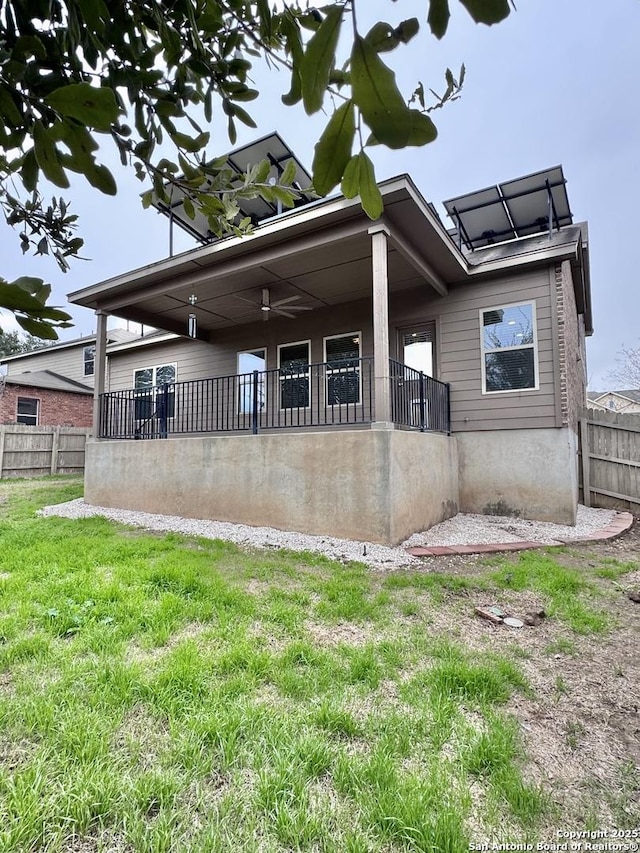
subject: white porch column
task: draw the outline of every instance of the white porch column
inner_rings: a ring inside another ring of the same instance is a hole
[[[370,227],[368,232],[371,236],[372,248],[373,318],[374,369],[375,417],[372,427],[379,429],[393,429],[391,411],[389,349],[389,310],[388,287],[388,256],[387,239],[390,232],[384,224],[379,223]]]
[[[93,409],[93,427],[92,434],[93,438],[99,438],[100,394],[104,393],[105,387],[107,328],[108,313],[100,310],[96,310],[96,344],[94,360],[94,386]]]

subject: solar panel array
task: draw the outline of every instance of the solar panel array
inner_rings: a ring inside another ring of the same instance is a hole
[[[250,166],[254,166],[264,160],[271,162],[272,166],[269,178],[277,181],[290,160],[294,161],[296,168],[293,186],[301,191],[308,188],[312,180],[310,175],[291,150],[277,133],[273,133],[235,150],[226,155],[227,164],[239,175],[247,171]],[[189,192],[179,187],[164,185],[171,199],[169,204],[155,197],[151,204],[202,243],[209,243],[218,238],[211,232],[206,217],[196,209],[194,220],[187,215],[184,208],[184,200]],[[255,225],[282,212],[278,205],[257,197],[252,199],[239,199],[240,218],[250,217]],[[298,204],[306,204],[312,200],[311,196],[302,193]]]
[[[472,193],[457,197],[444,202],[445,209],[454,223],[458,238],[469,250],[573,224],[562,167],[557,166]]]

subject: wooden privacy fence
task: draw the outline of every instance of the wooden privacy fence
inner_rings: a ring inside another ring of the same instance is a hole
[[[640,414],[627,414],[589,409],[584,411],[580,420],[580,459],[582,496],[584,505],[618,509],[622,508],[640,515]]]
[[[25,477],[41,476],[51,474],[80,474],[84,473],[85,443],[91,431],[87,429],[71,427],[44,426],[0,425],[0,478]]]

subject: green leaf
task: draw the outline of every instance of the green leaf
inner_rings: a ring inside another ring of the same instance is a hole
[[[293,159],[289,159],[282,175],[280,179],[280,182],[285,185],[290,185],[294,181],[296,174],[297,169],[295,161]]]
[[[341,184],[341,191],[345,197],[351,199],[358,195],[360,188],[360,180],[361,152],[351,158],[345,168]]]
[[[48,340],[58,340],[58,335],[54,328],[48,323],[16,315],[16,320],[23,329],[33,336]]]
[[[506,18],[510,13],[510,9],[509,0],[459,0],[467,10],[476,23],[483,23],[487,25],[491,25],[499,22]]]
[[[393,31],[401,43],[406,44],[418,34],[420,27],[418,19],[414,17],[405,20]]]
[[[91,166],[83,169],[83,173],[90,184],[105,194],[113,196],[117,194],[117,186],[114,178],[111,172],[106,166],[93,162]]]
[[[186,134],[179,132],[175,132],[171,134],[172,140],[177,147],[190,153],[196,153],[206,146],[210,137],[210,132],[203,132],[193,139]]]
[[[378,21],[370,30],[364,38],[376,52],[387,52],[392,50],[399,45],[399,40],[395,34],[392,26],[386,22]]]
[[[35,120],[33,130],[34,150],[35,156],[38,165],[43,172],[46,178],[56,185],[62,188],[69,188],[69,182],[60,162],[59,156],[55,145],[51,139],[47,130],[40,120]]]
[[[432,33],[439,39],[443,37],[447,29],[450,16],[449,5],[448,0],[430,0],[429,5],[428,22]]]
[[[373,163],[363,150],[357,156],[359,160],[357,168],[357,178],[359,186],[359,193],[363,210],[371,220],[376,220],[383,214],[383,202],[381,194],[376,182]]]
[[[413,109],[410,110],[411,122],[411,128],[409,136],[406,145],[419,147],[432,142],[437,138],[437,129],[430,117],[419,111]]]
[[[233,115],[247,126],[253,128],[257,127],[256,123],[249,113],[242,108],[236,104],[233,104]]]
[[[15,127],[21,126],[23,119],[22,115],[18,108],[9,91],[5,86],[0,85],[0,114],[4,120],[1,124],[5,123]]]
[[[341,179],[345,168],[350,159],[355,133],[355,113],[353,101],[349,100],[336,110],[315,147],[314,159],[312,168],[314,189],[323,197],[330,192],[338,183]]]
[[[195,219],[195,209],[193,203],[189,197],[185,196],[183,200],[183,208],[185,213],[191,221]]]
[[[342,7],[334,6],[329,9],[322,23],[307,44],[300,70],[302,89],[302,96],[305,110],[310,116],[322,107],[325,91],[328,85],[330,72],[335,60],[335,54],[341,26],[343,14]]]
[[[21,170],[21,179],[26,190],[33,192],[36,188],[38,181],[38,176],[39,170],[33,147],[26,153]]]
[[[61,87],[55,90],[45,98],[45,102],[62,116],[74,118],[82,124],[100,130],[109,130],[112,124],[117,120],[119,109],[113,91],[105,86],[101,88],[92,86],[88,83],[79,83]]]
[[[343,194],[348,198],[353,198],[359,194],[363,209],[369,218],[374,219],[379,218],[383,211],[382,197],[375,179],[373,164],[366,152],[362,151],[352,157],[345,170],[341,187]]]
[[[412,132],[412,116],[396,84],[395,75],[380,59],[373,47],[359,35],[354,41],[351,59],[352,92],[354,101],[360,109],[362,116],[378,142],[384,144],[393,149],[404,148]]]

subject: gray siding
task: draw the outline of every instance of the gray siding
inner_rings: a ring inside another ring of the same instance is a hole
[[[55,348],[30,353],[28,357],[17,359],[6,363],[8,377],[30,371],[50,370],[67,378],[92,387],[94,379],[93,375],[84,377],[84,367],[83,354],[84,346],[92,346],[95,342],[91,340],[85,344],[81,344],[59,349]]]
[[[218,376],[235,375],[237,371],[237,354],[242,351],[267,348],[267,369],[277,368],[278,345],[307,340],[311,340],[311,359],[313,363],[324,362],[323,337],[350,332],[362,332],[362,356],[372,355],[371,303],[367,300],[346,304],[339,307],[306,312],[294,320],[279,318],[274,314],[267,322],[222,330],[216,333],[216,342],[211,344],[184,338],[113,353],[109,356],[108,387],[113,391],[133,388],[135,369],[173,363],[177,363],[177,382]]]
[[[434,320],[437,328],[437,379],[451,383],[452,431],[511,429],[530,427],[552,427],[557,425],[552,324],[552,304],[549,270],[544,268],[532,272],[451,287],[448,296],[426,303],[419,307],[415,295],[405,294],[392,305],[392,324],[397,327]],[[537,323],[539,390],[482,394],[481,345],[479,311],[485,308],[530,300],[535,301]]]
[[[436,377],[451,384],[452,429],[458,431],[555,427],[559,425],[556,399],[551,281],[549,269],[544,268],[531,272],[451,287],[448,297],[438,298],[428,286],[390,293],[391,356],[399,356],[399,329],[435,321],[436,331]],[[133,388],[133,369],[177,362],[177,381],[236,374],[237,370],[237,352],[266,347],[268,368],[277,368],[277,346],[281,344],[311,339],[311,362],[324,362],[323,337],[356,331],[362,333],[362,356],[372,356],[372,309],[370,300],[361,300],[336,307],[306,312],[293,320],[271,316],[268,322],[221,330],[212,344],[182,339],[112,354],[109,358],[109,388],[114,391]],[[480,309],[529,300],[536,302],[539,390],[482,395]]]

